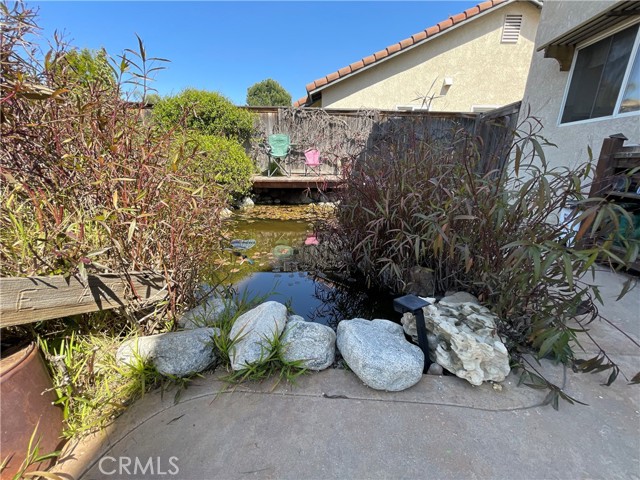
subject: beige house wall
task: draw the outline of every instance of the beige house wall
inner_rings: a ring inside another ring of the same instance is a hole
[[[554,58],[544,58],[544,52],[534,52],[519,121],[524,121],[529,107],[531,115],[537,118],[543,125],[542,135],[558,147],[546,147],[545,156],[552,167],[563,166],[575,167],[588,159],[588,146],[593,150],[593,156],[597,158],[604,138],[613,134],[622,133],[629,139],[629,143],[640,143],[640,116],[636,115],[616,118],[595,119],[581,123],[565,125],[559,125],[560,112],[570,73],[560,71],[559,63]],[[592,18],[616,2],[608,1],[546,0],[543,9],[536,39],[536,46],[542,45]]]
[[[524,93],[540,13],[540,9],[528,2],[515,2],[446,32],[410,50],[391,58],[353,76],[322,89],[322,108],[364,108],[395,109],[399,105],[420,105],[424,97],[434,96],[430,110],[437,111],[470,112],[474,105],[485,105],[500,106],[521,100]],[[523,14],[523,20],[520,38],[516,44],[500,43],[504,20],[506,14]],[[449,87],[443,87],[444,77],[452,78],[453,84]]]

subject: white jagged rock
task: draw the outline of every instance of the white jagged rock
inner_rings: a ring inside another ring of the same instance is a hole
[[[390,391],[400,391],[411,387],[421,379],[424,366],[424,355],[420,348],[406,340],[401,326],[388,320],[379,319],[371,320],[357,319],[343,320],[338,324],[337,333],[337,345],[347,365],[365,384],[374,389]]]
[[[285,327],[287,320],[287,310],[284,304],[273,301],[268,301],[245,313],[236,319],[230,333],[230,338],[236,340],[230,351],[231,368],[236,371],[244,369],[250,364],[258,362],[267,355],[271,339],[279,338]]]
[[[430,358],[449,371],[475,385],[480,385],[484,381],[502,382],[510,372],[508,351],[496,333],[496,325],[497,317],[486,308],[471,302],[461,303],[442,303],[423,307],[428,335]],[[410,313],[406,313],[401,320],[407,334],[415,333],[415,317]]]
[[[254,201],[249,197],[244,197],[240,203],[239,207],[241,208],[239,209],[249,209],[254,207],[255,205]]]
[[[305,321],[303,317],[295,315],[289,317],[284,333],[281,338],[282,342],[285,344],[283,358],[287,361],[301,361],[302,366],[309,369],[318,371],[328,368],[333,364],[335,357],[335,353],[336,333],[329,327],[319,323]]]
[[[160,374],[181,377],[194,373],[201,372],[211,365],[217,359],[214,352],[212,336],[219,334],[219,330],[215,328],[197,328],[197,329],[175,332],[171,332],[136,338],[125,341],[117,350],[116,359],[118,365],[133,365],[140,360],[153,364]]]
[[[230,299],[223,299],[213,295],[206,298],[204,302],[180,316],[177,321],[180,328],[187,330],[214,325],[223,314],[228,315],[233,315],[236,310],[236,304]]]

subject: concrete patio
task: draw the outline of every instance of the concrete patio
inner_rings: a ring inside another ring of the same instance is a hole
[[[65,478],[84,479],[137,478],[226,479],[324,479],[328,478],[361,479],[431,478],[472,479],[499,478],[509,479],[576,478],[640,479],[640,385],[628,385],[622,376],[610,387],[602,386],[609,373],[577,374],[545,361],[543,368],[568,394],[589,406],[573,405],[561,401],[559,412],[541,404],[547,392],[517,385],[517,377],[512,373],[499,392],[487,384],[477,388],[455,377],[424,376],[418,384],[406,391],[394,393],[376,391],[364,386],[352,372],[332,369],[302,377],[295,386],[268,382],[227,387],[219,372],[194,381],[175,405],[173,392],[154,392],[139,400],[107,430],[69,446],[56,471]],[[594,280],[601,286],[605,305],[601,312],[611,321],[638,341],[640,337],[640,297],[637,288],[617,303],[615,299],[625,277],[601,270]],[[593,322],[590,331],[630,378],[640,369],[640,349],[606,322]]]

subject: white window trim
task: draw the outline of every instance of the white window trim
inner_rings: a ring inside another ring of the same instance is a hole
[[[431,107],[430,104],[425,107],[422,106],[417,104],[404,104],[400,105],[396,105],[395,107],[396,111],[429,111]]]
[[[557,121],[557,127],[573,126],[607,120],[636,116],[640,115],[640,111],[636,111],[620,113],[616,113],[619,109],[625,89],[633,67],[633,61],[638,51],[640,40],[640,27],[636,35],[630,56],[630,60],[625,73],[619,94],[614,107],[614,113],[610,115],[570,122],[562,123],[562,117],[564,112],[565,106],[572,80],[579,51],[625,29],[640,23],[640,19],[634,18],[581,43],[577,46],[573,56],[570,72],[565,87],[565,89]]]
[[[482,104],[473,104],[471,107],[471,112],[474,113],[485,113],[489,111],[494,110],[503,106],[504,105]]]

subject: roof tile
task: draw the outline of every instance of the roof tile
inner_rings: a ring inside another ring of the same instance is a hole
[[[454,25],[463,21],[467,18],[465,13],[463,12],[458,14],[457,14],[450,17]]]
[[[409,38],[402,40],[400,43],[401,48],[406,48],[414,44],[414,42],[413,38]]]
[[[299,107],[305,105],[309,97],[307,96],[306,96],[297,100],[293,105],[295,107]]]
[[[307,91],[310,92],[320,87],[335,81],[368,65],[372,64],[398,52],[427,38],[435,35],[453,26],[463,22],[495,6],[510,1],[508,0],[488,0],[480,4],[448,18],[435,25],[413,35],[412,36],[364,58],[311,83],[306,86]],[[297,100],[296,104],[302,102],[307,103],[308,97],[304,99]]]
[[[486,1],[477,5],[477,7],[479,10],[479,12],[482,12],[492,7],[493,7],[493,3],[491,0],[487,0],[489,1]]]
[[[416,43],[427,38],[427,33],[424,31],[422,31],[412,35],[412,39],[414,40],[414,43]]]
[[[439,26],[441,31],[446,29],[452,26],[453,24],[452,20],[449,17],[449,19],[439,22],[438,25]]]
[[[326,77],[329,83],[339,78],[340,76],[338,72],[333,72],[326,76]]]
[[[358,61],[353,63],[350,66],[352,72],[364,67],[364,62],[361,60]]]
[[[376,61],[386,57],[388,56],[388,53],[386,49],[377,52],[374,54]]]
[[[365,65],[368,65],[375,62],[376,60],[375,56],[373,54],[362,59]]]
[[[464,12],[468,18],[472,16],[477,15],[480,11],[477,5],[473,7],[468,9]]]
[[[390,55],[397,52],[401,50],[401,47],[399,43],[397,43],[387,47],[387,50]]]
[[[316,88],[318,88],[327,84],[328,82],[327,77],[323,77],[321,78],[316,80],[315,82]]]
[[[440,27],[437,25],[430,27],[425,30],[426,35],[430,37],[431,36],[435,35],[440,32]]]

